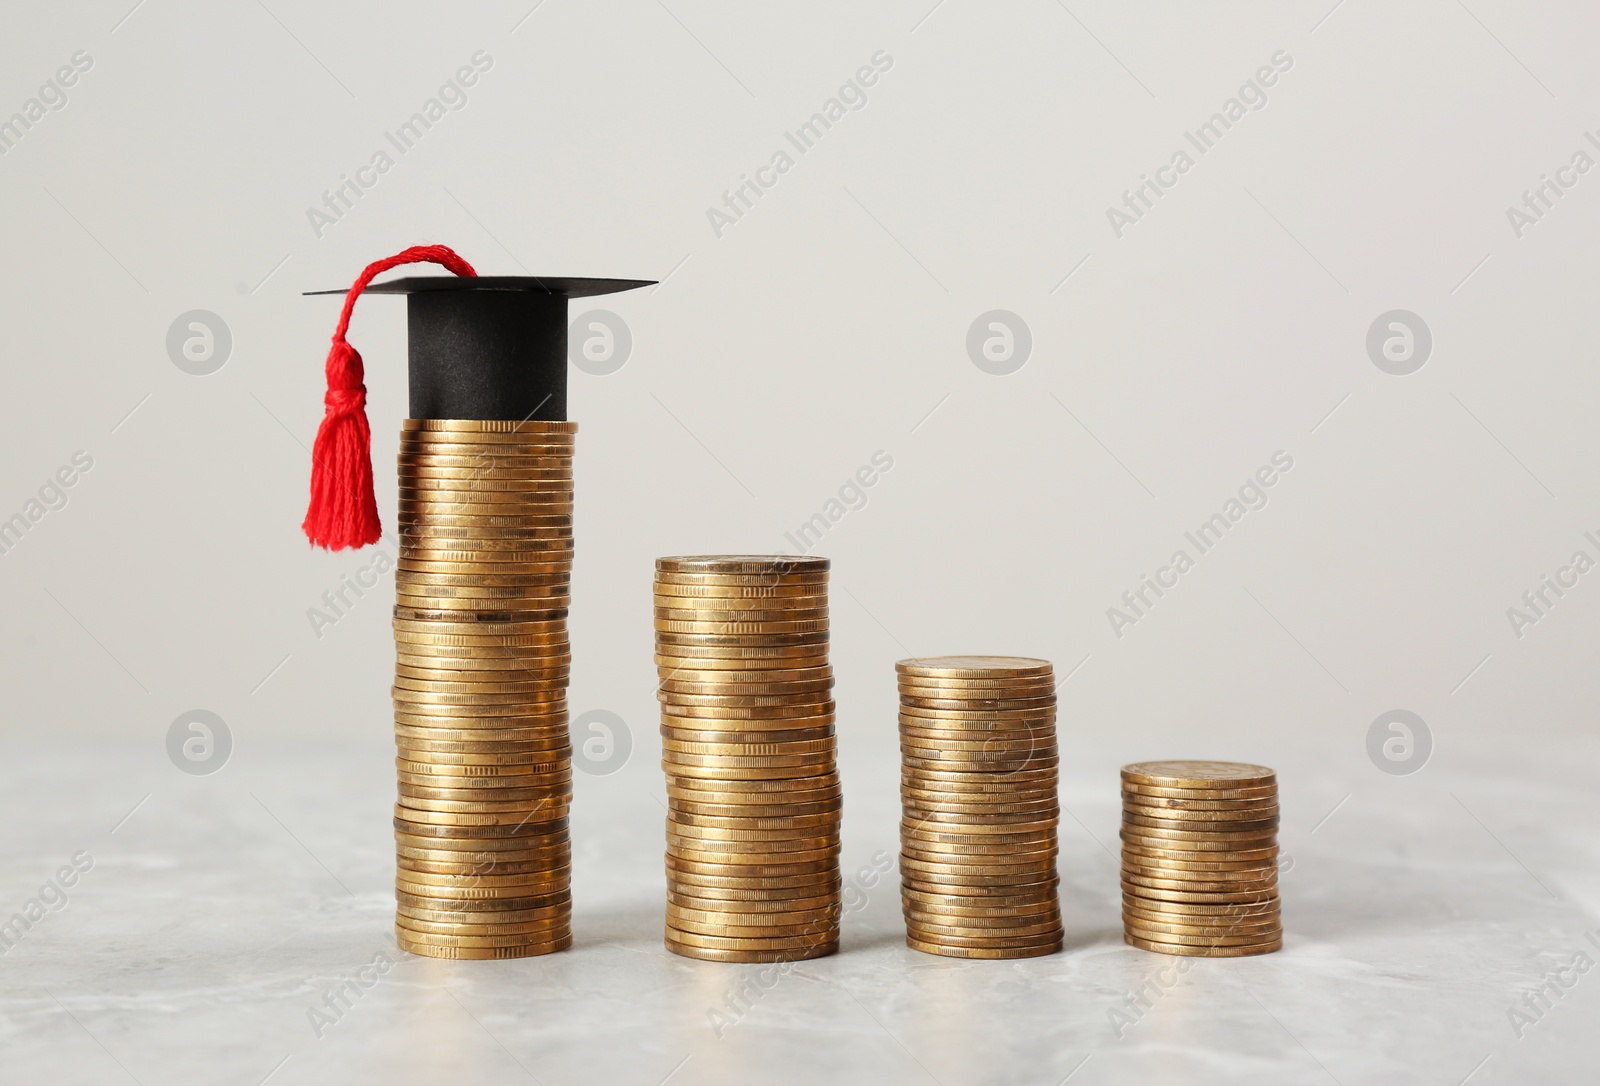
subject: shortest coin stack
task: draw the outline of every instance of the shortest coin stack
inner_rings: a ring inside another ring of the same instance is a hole
[[[1124,936],[1126,943],[1145,950],[1185,956],[1232,957],[1261,954],[1281,949],[1282,937],[1277,880],[1279,808],[1274,770],[1257,765],[1207,761],[1159,761],[1127,765],[1121,771],[1123,821],[1121,830]]]
[[[909,947],[929,953],[962,958],[1023,958],[1056,952],[1064,943],[1056,867],[1058,814],[1054,676],[1050,662],[1040,659],[986,656],[952,656],[902,660],[896,666],[900,698],[899,728],[902,754],[902,900]]]

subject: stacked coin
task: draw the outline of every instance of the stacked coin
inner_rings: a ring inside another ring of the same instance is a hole
[[[656,647],[664,770],[668,795],[666,947],[686,957],[729,962],[767,962],[817,957],[837,951],[841,908],[840,843],[841,788],[836,766],[832,669],[828,661],[827,558],[760,556],[694,556],[657,559],[654,589]]]
[[[1247,956],[1275,951],[1283,945],[1277,882],[1278,850],[1276,836],[1279,811],[1275,773],[1259,765],[1205,761],[1160,761],[1126,765],[1121,772],[1123,808],[1122,888],[1125,942],[1143,949],[1178,955],[1218,957]]]
[[[1054,677],[1051,663],[1041,659],[989,656],[948,656],[902,660],[896,666],[900,694],[902,898],[909,947],[930,953],[963,958],[1023,958],[1059,951],[1064,939],[1056,872],[1058,807]]]
[[[570,654],[566,628],[572,548],[572,458],[575,424],[568,422],[406,420],[401,434],[394,701],[399,789],[396,811],[398,942],[407,951],[442,958],[510,958],[557,951],[570,945],[570,847],[567,818],[571,799],[571,762],[566,699]]]

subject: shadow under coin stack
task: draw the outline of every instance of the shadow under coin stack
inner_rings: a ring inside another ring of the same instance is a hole
[[[397,570],[395,711],[399,797],[396,809],[398,942],[408,952],[443,958],[513,958],[561,950],[570,945],[570,840],[571,765],[566,696],[570,662],[566,625],[572,552],[572,456],[575,422],[411,420],[403,424],[399,457],[400,555]]]
[[[682,956],[726,962],[768,962],[814,958],[837,951],[841,910],[840,849],[841,786],[837,772],[832,672],[828,657],[827,558],[757,556],[701,556],[657,559],[655,581],[655,626],[663,759],[669,803],[666,851],[667,896],[665,946]]]
[[[925,952],[959,958],[1021,958],[1053,953],[1064,945],[1057,870],[1058,777],[1053,666],[1046,660],[1013,657],[949,656],[903,660],[896,664],[900,696],[902,895],[908,946]]]
[[[1279,812],[1276,777],[1271,769],[1257,765],[1207,761],[1158,761],[1123,766],[1122,883],[1125,942],[1137,948],[1176,955],[1234,958],[1280,950],[1282,935],[1277,877]]]

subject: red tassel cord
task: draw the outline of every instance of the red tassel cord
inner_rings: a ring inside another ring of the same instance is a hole
[[[326,413],[315,438],[309,508],[301,527],[312,544],[331,550],[362,547],[379,541],[381,526],[375,500],[363,360],[357,350],[345,340],[355,301],[377,275],[400,265],[423,262],[437,263],[458,276],[476,277],[474,268],[445,245],[416,246],[367,266],[348,291],[326,363]]]

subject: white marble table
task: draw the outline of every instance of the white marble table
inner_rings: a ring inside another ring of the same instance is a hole
[[[1600,856],[1592,739],[1534,746],[1492,733],[1408,778],[1385,777],[1361,760],[1276,754],[1284,795],[1286,948],[1271,957],[1179,963],[1120,943],[1115,860],[1116,764],[1155,753],[1239,755],[1229,743],[1128,742],[1117,735],[1064,734],[1062,873],[1069,946],[1061,954],[1022,962],[974,963],[930,957],[905,948],[894,875],[865,892],[846,920],[841,954],[774,974],[677,958],[661,948],[660,779],[647,735],[622,773],[577,781],[574,949],[556,956],[511,962],[442,962],[403,955],[391,938],[391,751],[383,745],[244,736],[225,770],[203,778],[177,774],[155,742],[31,736],[7,740],[0,842],[0,910],[18,910],[74,854],[93,865],[0,961],[0,1081],[7,1083],[519,1083],[943,1083],[1294,1083],[1473,1084],[1593,1081],[1600,974],[1570,969],[1579,952],[1600,963]],[[876,735],[844,742],[846,875],[895,845],[894,739]],[[1516,1029],[1508,1013],[1546,976],[1568,985],[1547,1011]],[[346,976],[348,1009],[318,1032],[311,1013]]]

